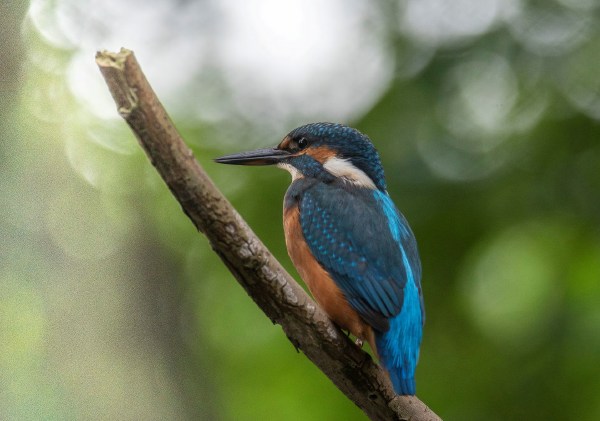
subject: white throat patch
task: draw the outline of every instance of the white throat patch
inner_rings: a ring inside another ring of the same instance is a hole
[[[289,164],[285,163],[278,163],[277,166],[278,167],[287,171],[291,174],[292,178],[292,182],[303,177],[303,175],[293,166]]]
[[[322,166],[331,174],[355,185],[371,189],[377,189],[371,178],[363,171],[355,166],[347,159],[343,159],[335,157],[330,157]]]

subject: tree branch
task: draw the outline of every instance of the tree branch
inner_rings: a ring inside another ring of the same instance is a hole
[[[283,268],[251,230],[245,222],[219,191],[195,159],[191,150],[187,147],[147,81],[131,51],[122,48],[119,53],[97,52],[96,61],[114,99],[119,113],[131,127],[150,160],[197,229],[206,235],[213,249],[256,303],[273,322],[281,325],[289,340],[328,376],[336,386],[373,420],[441,420],[438,416],[416,397],[396,396],[386,375],[367,353],[358,348],[331,322],[327,316]]]

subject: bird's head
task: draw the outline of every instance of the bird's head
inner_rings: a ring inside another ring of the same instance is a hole
[[[228,155],[215,159],[219,163],[243,165],[276,165],[287,170],[291,173],[294,180],[303,177],[319,178],[326,182],[339,178],[357,186],[385,191],[386,187],[383,170],[378,153],[368,137],[357,130],[344,125],[331,123],[312,123],[292,130],[276,147]]]

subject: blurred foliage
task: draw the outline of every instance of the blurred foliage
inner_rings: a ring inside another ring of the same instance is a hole
[[[284,248],[280,206],[289,176],[272,168],[234,168],[214,165],[210,159],[221,154],[275,144],[291,128],[308,121],[333,120],[348,123],[370,135],[382,155],[391,194],[417,234],[423,263],[427,324],[417,376],[419,397],[447,420],[557,419],[600,420],[600,113],[600,4],[594,0],[478,0],[330,1],[153,1],[34,0],[3,5],[0,15],[0,162],[0,419],[281,419],[290,420],[361,419],[365,417],[263,316],[193,228],[145,158],[125,124],[119,119],[92,59],[96,49],[126,47],[134,49],[147,75],[204,167],[281,262],[295,275]]]

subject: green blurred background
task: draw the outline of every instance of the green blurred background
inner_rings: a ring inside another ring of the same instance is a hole
[[[316,420],[365,418],[258,310],[194,229],[150,165],[116,110],[93,60],[96,49],[133,49],[157,92],[203,166],[282,263],[297,277],[285,252],[281,222],[281,202],[290,176],[275,169],[216,166],[210,159],[221,154],[276,144],[290,129],[309,121],[337,121],[351,124],[371,136],[382,156],[391,195],[410,221],[418,239],[424,270],[427,322],[417,376],[419,397],[446,420],[599,420],[600,411],[600,3],[596,0],[407,0],[403,1],[151,0],[36,0],[3,2],[0,13],[0,420],[190,419],[225,420]]]

